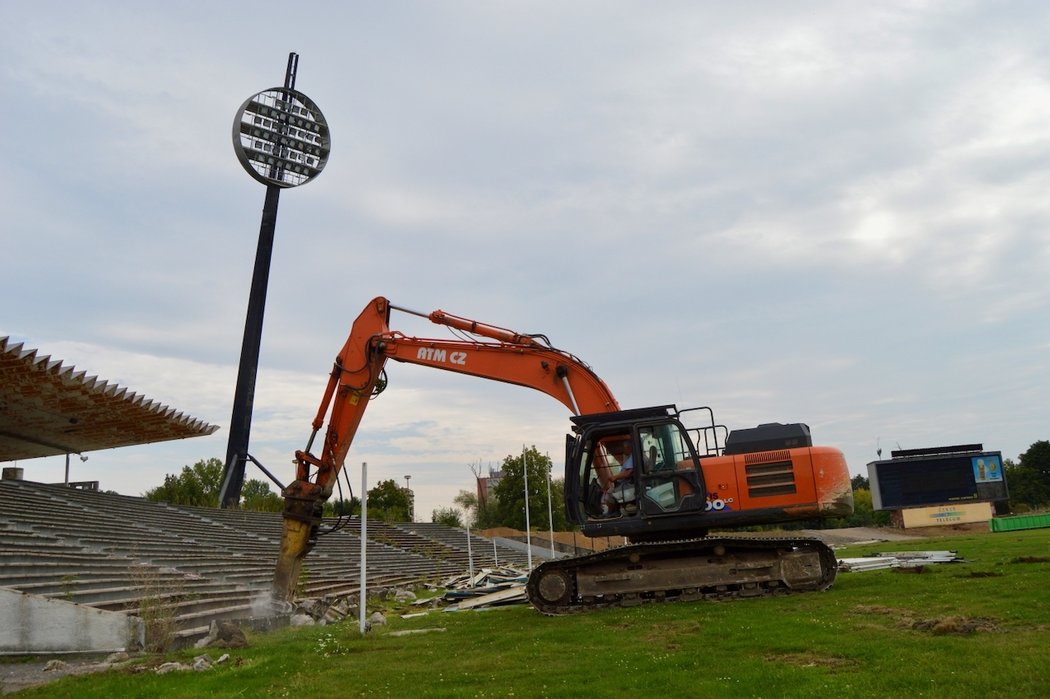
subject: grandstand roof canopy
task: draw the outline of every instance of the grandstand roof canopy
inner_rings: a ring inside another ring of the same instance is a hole
[[[11,344],[8,337],[0,337],[0,462],[98,450],[213,434],[218,428],[123,388],[80,371],[48,356],[37,356],[37,350],[25,350],[22,343]]]

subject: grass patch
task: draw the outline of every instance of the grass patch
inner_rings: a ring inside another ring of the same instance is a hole
[[[565,617],[545,617],[523,605],[481,612],[441,613],[410,619],[391,617],[389,626],[361,636],[354,621],[250,636],[251,647],[233,651],[231,661],[207,671],[161,675],[130,669],[64,680],[23,696],[214,697],[578,697],[582,696],[741,697],[885,696],[1008,697],[1045,695],[1050,673],[1046,668],[1046,639],[1050,624],[1050,565],[1021,559],[1050,556],[1050,530],[1031,530],[842,549],[839,556],[859,556],[860,552],[955,549],[967,562],[929,566],[920,575],[897,575],[889,570],[842,574],[828,592],[729,602],[696,602],[613,609]],[[161,659],[188,661],[201,652],[189,650],[165,655]],[[395,636],[390,631],[439,629],[444,631]]]

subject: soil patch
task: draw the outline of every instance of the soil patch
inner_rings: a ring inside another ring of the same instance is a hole
[[[992,619],[980,617],[972,618],[957,616],[949,616],[940,618],[922,619],[901,619],[900,625],[909,629],[928,632],[934,635],[971,635],[978,632],[993,632],[998,630],[998,626]]]
[[[999,630],[999,625],[994,619],[983,617],[967,617],[951,615],[942,617],[924,618],[915,618],[909,611],[877,605],[857,605],[852,611],[864,615],[880,615],[893,617],[897,627],[906,629],[925,632],[935,635],[970,635],[980,632],[994,632]]]
[[[771,662],[780,662],[799,667],[814,667],[845,670],[857,665],[858,661],[852,659],[808,653],[789,653],[787,654],[772,654],[765,656],[765,660]]]

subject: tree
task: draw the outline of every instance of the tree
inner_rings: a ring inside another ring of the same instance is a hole
[[[453,502],[469,512],[477,509],[478,505],[478,498],[476,494],[466,490],[462,490],[454,497]]]
[[[361,504],[360,497],[352,496],[348,499],[330,499],[324,503],[324,516],[360,516]]]
[[[167,474],[162,485],[147,491],[144,496],[149,502],[164,502],[177,505],[208,507],[218,507],[224,468],[223,462],[217,458],[197,461],[193,466],[184,466],[179,475]],[[271,491],[268,483],[254,478],[243,483],[241,506],[249,510],[277,512],[283,510],[283,499]]]
[[[171,504],[210,507],[217,507],[219,495],[222,483],[224,466],[222,461],[217,458],[201,460],[191,466],[184,466],[180,474],[176,475],[169,474],[165,476],[164,484],[145,493],[145,498],[152,502],[167,502]]]
[[[501,467],[503,476],[495,488],[495,500],[494,507],[497,525],[525,530],[525,501],[524,484],[526,463],[528,467],[528,497],[531,527],[539,529],[548,529],[551,524],[548,517],[548,479],[552,466],[550,458],[542,454],[533,446],[525,450],[524,454],[505,457]],[[567,529],[563,506],[563,485],[560,481],[552,483],[550,495],[555,529],[562,530]]]
[[[856,475],[851,480],[851,488],[855,491],[862,489],[870,489],[869,479],[863,475]]]
[[[367,508],[367,518],[391,522],[399,522],[410,521],[410,504],[407,489],[400,487],[392,478],[379,483],[373,488],[368,491]]]
[[[488,529],[499,525],[495,505],[495,497],[490,497],[485,503],[480,503],[476,494],[462,489],[452,501],[466,512],[467,522],[473,529]]]
[[[890,521],[890,513],[886,511],[874,511],[872,493],[867,487],[853,489],[854,513],[842,519],[842,526],[849,527],[876,526],[887,526]]]
[[[251,479],[244,482],[241,495],[242,499],[241,507],[245,510],[267,512],[282,512],[284,504],[283,498],[271,490],[269,484],[264,481],[256,479]]]
[[[553,518],[554,529],[558,531],[567,531],[572,528],[568,522],[565,507],[564,487],[565,483],[563,478],[555,478],[550,481],[550,485],[551,489],[550,498],[551,511]]]
[[[445,508],[436,509],[432,511],[432,522],[446,525],[450,527],[463,528],[463,522],[459,510],[449,507]]]
[[[1033,443],[1028,450],[1019,456],[1016,465],[1008,459],[1004,465],[1011,506],[1017,510],[1019,505],[1029,508],[1042,508],[1050,506],[1050,442],[1044,440]]]

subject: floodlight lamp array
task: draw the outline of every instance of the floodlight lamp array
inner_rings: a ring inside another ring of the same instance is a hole
[[[239,161],[251,176],[264,184],[287,188],[304,184],[319,175],[327,163],[330,151],[330,132],[323,115],[312,100],[296,90],[282,87],[274,87],[253,95],[241,105],[233,124],[233,144]]]

